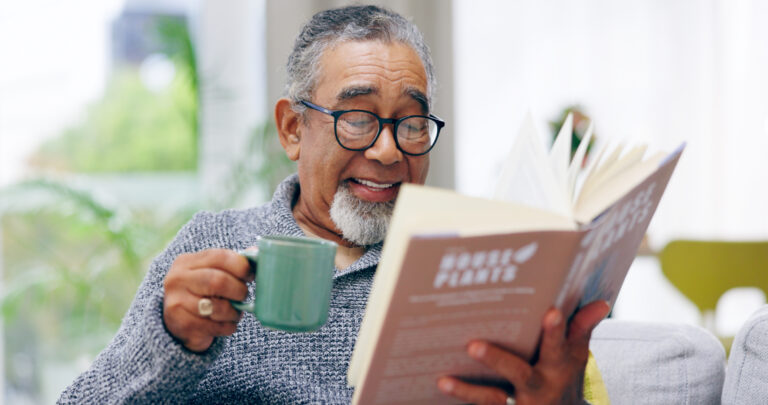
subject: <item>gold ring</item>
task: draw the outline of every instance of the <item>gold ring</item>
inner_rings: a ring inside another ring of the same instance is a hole
[[[516,403],[516,401],[514,397],[512,396],[507,396],[506,401],[506,405],[515,405]]]
[[[213,302],[208,298],[201,298],[198,302],[198,311],[200,316],[205,317],[209,317],[213,312]]]

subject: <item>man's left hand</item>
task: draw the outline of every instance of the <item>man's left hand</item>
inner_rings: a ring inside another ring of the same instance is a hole
[[[581,308],[566,327],[562,314],[556,309],[550,309],[543,318],[543,333],[538,360],[532,365],[521,358],[491,343],[479,340],[470,341],[466,349],[470,356],[486,365],[511,383],[515,388],[514,394],[508,393],[499,388],[467,383],[455,377],[441,377],[438,381],[438,387],[443,392],[464,401],[476,404],[491,404],[506,405],[508,397],[513,396],[517,405],[536,404],[573,404],[582,402],[584,373],[589,353],[589,342],[593,328],[610,312],[610,307],[606,301],[595,301]]]

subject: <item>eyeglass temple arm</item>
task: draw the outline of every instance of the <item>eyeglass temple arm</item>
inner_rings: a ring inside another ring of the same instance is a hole
[[[333,115],[335,111],[332,111],[323,107],[319,106],[315,104],[305,100],[301,100],[300,102],[306,106],[310,108],[324,113],[329,115]]]

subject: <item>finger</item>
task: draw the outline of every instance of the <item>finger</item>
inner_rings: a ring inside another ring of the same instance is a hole
[[[166,310],[164,313],[164,320],[166,327],[172,335],[184,345],[188,349],[195,352],[203,352],[209,348],[213,340],[213,336],[201,334],[200,327],[202,320],[182,308],[176,311],[170,311]]]
[[[199,317],[219,322],[237,322],[242,318],[242,313],[234,308],[228,300],[210,297],[206,297],[213,303],[213,309],[211,315],[207,316],[201,316],[199,313],[199,304],[201,297],[190,294],[184,294],[183,302],[182,305],[186,311],[195,314]]]
[[[565,330],[566,326],[561,312],[555,308],[551,308],[546,312],[542,322],[542,340],[540,345],[539,362],[544,363],[556,363],[562,361],[566,349],[565,344]]]
[[[449,395],[469,403],[481,405],[505,405],[508,394],[499,388],[470,384],[453,377],[442,377],[438,379],[438,387],[444,394]]]
[[[235,277],[246,282],[252,280],[251,267],[247,259],[233,250],[223,249],[210,249],[194,253],[181,255],[175,260],[191,269],[206,268],[214,268],[223,270]]]
[[[217,269],[204,268],[191,271],[184,274],[186,289],[196,296],[203,297],[217,297],[235,300],[243,300],[247,297],[248,289],[244,281],[235,277],[228,273]]]
[[[243,251],[239,253],[244,256],[247,260],[251,268],[248,275],[246,281],[252,281],[255,279],[255,275],[257,270],[257,262],[256,258],[259,250],[258,246],[254,246],[247,248]]]
[[[493,370],[516,386],[521,387],[529,384],[533,371],[532,367],[524,360],[502,348],[484,341],[475,340],[470,342],[467,347],[468,354],[473,358],[479,361]]]
[[[606,317],[610,311],[610,305],[605,301],[595,301],[581,308],[574,316],[569,325],[568,336],[569,341],[582,344],[588,344],[592,331],[600,321]]]
[[[209,348],[215,336],[232,335],[237,329],[237,323],[231,322],[218,322],[204,319],[180,306],[175,307],[171,306],[164,309],[164,322],[168,331],[188,349],[197,352],[203,352]]]
[[[193,312],[187,311],[185,307],[182,316],[185,318],[191,317],[195,318],[186,322],[192,329],[191,335],[198,334],[202,336],[228,336],[233,334],[237,331],[238,324],[237,322],[223,321],[217,321],[200,317],[196,310]]]

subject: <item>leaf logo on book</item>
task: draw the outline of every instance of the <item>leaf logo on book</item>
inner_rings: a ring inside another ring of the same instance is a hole
[[[464,251],[447,251],[441,258],[439,270],[432,285],[436,290],[445,287],[451,288],[487,284],[504,283],[514,281],[519,266],[532,258],[538,249],[538,243],[534,241],[516,250],[512,248],[476,251],[471,253]]]

